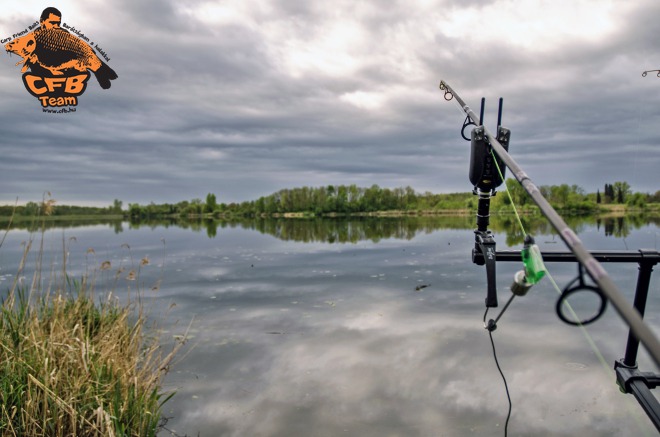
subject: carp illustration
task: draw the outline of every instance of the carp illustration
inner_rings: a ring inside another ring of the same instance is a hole
[[[49,71],[54,76],[62,75],[71,70],[82,72],[89,70],[94,73],[102,89],[110,89],[111,81],[118,77],[114,70],[102,61],[91,47],[79,38],[60,28],[48,28],[40,27],[29,33],[10,42],[5,45],[6,51],[20,56],[24,59],[15,65],[24,64],[21,72],[26,72],[29,67],[31,71],[42,69]]]

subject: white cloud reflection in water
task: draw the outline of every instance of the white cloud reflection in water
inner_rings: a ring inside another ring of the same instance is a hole
[[[121,245],[129,241],[134,260],[148,255],[154,264],[143,267],[140,278],[148,285],[161,276],[162,238],[166,240],[164,276],[156,296],[154,314],[174,301],[176,306],[162,323],[180,322],[165,335],[179,334],[194,315],[193,335],[187,355],[174,365],[165,386],[178,392],[165,406],[169,429],[180,435],[223,436],[502,436],[507,410],[506,392],[494,362],[488,336],[482,325],[485,272],[471,263],[472,229],[419,232],[412,240],[390,238],[343,244],[285,241],[238,227],[219,228],[215,239],[202,232],[162,227],[131,229],[115,235],[109,228],[67,229],[66,236],[76,236],[80,251],[93,246],[98,259],[112,259],[114,247],[122,258],[128,255]],[[519,436],[596,436],[655,435],[655,430],[633,398],[619,393],[612,370],[604,371],[579,330],[562,324],[553,312],[557,293],[544,281],[510,307],[494,333],[500,363],[507,378],[514,405],[508,434]],[[624,354],[627,330],[612,309],[589,330],[609,365]],[[623,242],[586,225],[579,233],[587,245],[595,249],[642,248],[656,228],[652,225],[633,230]],[[631,299],[638,266],[610,266],[606,266]],[[506,289],[519,264],[500,263],[497,271],[501,305],[507,297]],[[659,280],[657,271],[651,283],[651,300],[647,311],[657,330]],[[576,275],[576,266],[551,265],[557,283],[564,285]],[[21,232],[11,232],[2,250],[20,246]],[[538,238],[542,250],[559,250],[549,236]],[[69,264],[73,268],[84,263],[73,248]],[[640,354],[640,369],[654,371],[646,355]],[[52,232],[53,242],[61,241],[61,231]],[[495,235],[500,248],[504,248],[504,235]],[[0,274],[12,270],[6,264]],[[421,283],[429,287],[414,291]]]
[[[469,263],[471,232],[441,231],[411,239],[341,245],[283,243],[260,250],[258,240],[250,250],[260,253],[261,262],[238,265],[222,277],[211,300],[202,286],[192,296],[171,290],[183,313],[196,312],[200,332],[196,346],[169,381],[179,392],[167,407],[174,417],[169,425],[179,433],[236,436],[432,436],[503,435],[507,404],[504,387],[494,362],[488,337],[482,325],[485,272]],[[619,393],[612,370],[604,371],[579,330],[561,324],[554,313],[555,291],[541,283],[526,298],[515,301],[494,333],[499,359],[509,383],[513,401],[513,412],[509,429],[511,435],[606,436],[654,434],[653,427],[632,398]],[[609,363],[623,355],[627,330],[610,309],[605,320],[590,330]],[[504,289],[518,266],[500,264],[500,290]],[[565,283],[573,277],[575,268],[553,266],[556,276]],[[620,277],[635,282],[637,266]],[[419,292],[414,290],[420,281],[432,284]],[[509,296],[500,291],[501,302]]]

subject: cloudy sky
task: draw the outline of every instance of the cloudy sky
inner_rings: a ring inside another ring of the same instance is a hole
[[[504,96],[504,125],[512,129],[511,153],[537,184],[577,184],[590,191],[619,180],[629,182],[635,191],[654,192],[660,188],[660,78],[654,73],[641,77],[644,70],[660,69],[660,3],[656,0],[623,1],[601,0],[442,0],[368,1],[254,0],[26,1],[3,2],[0,37],[5,40],[37,20],[45,6],[57,6],[63,14],[63,22],[83,32],[105,51],[119,76],[106,91],[92,78],[74,114],[45,114],[23,86],[17,55],[1,54],[0,204],[40,199],[46,190],[61,203],[109,205],[116,198],[129,202],[174,202],[216,194],[219,202],[251,200],[284,188],[338,184],[390,187],[411,186],[419,192],[470,191],[468,176],[469,144],[459,137],[463,117],[455,103],[446,102],[437,86],[443,78],[474,108],[486,97],[486,125],[495,128],[497,99]]]

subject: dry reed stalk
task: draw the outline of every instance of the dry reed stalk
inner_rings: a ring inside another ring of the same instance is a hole
[[[7,296],[0,306],[0,433],[1,437],[34,436],[155,436],[160,423],[160,408],[172,395],[166,396],[160,390],[163,377],[187,337],[187,331],[170,353],[162,357],[156,335],[148,336],[145,331],[146,313],[138,287],[137,299],[121,306],[111,290],[100,304],[94,304],[97,269],[86,273],[79,281],[71,280],[66,271],[66,244],[62,270],[57,274],[53,274],[44,288],[41,278],[44,233],[42,227],[41,242],[31,283],[28,289],[20,279],[25,272],[33,238],[26,243],[16,276]],[[135,272],[135,280],[139,281],[140,268],[149,264],[143,257]],[[116,284],[125,268],[121,265],[114,279]],[[104,262],[98,270],[109,270],[111,264]]]

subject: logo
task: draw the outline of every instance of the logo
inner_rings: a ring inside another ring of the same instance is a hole
[[[92,73],[102,89],[109,89],[112,81],[118,77],[115,71],[106,64],[110,59],[102,49],[77,29],[62,22],[62,13],[54,7],[48,7],[42,12],[39,22],[35,22],[23,31],[2,40],[6,51],[22,58],[16,65],[24,64],[21,70],[23,83],[27,91],[37,99],[45,112],[67,113],[74,112],[80,97],[85,91]]]

